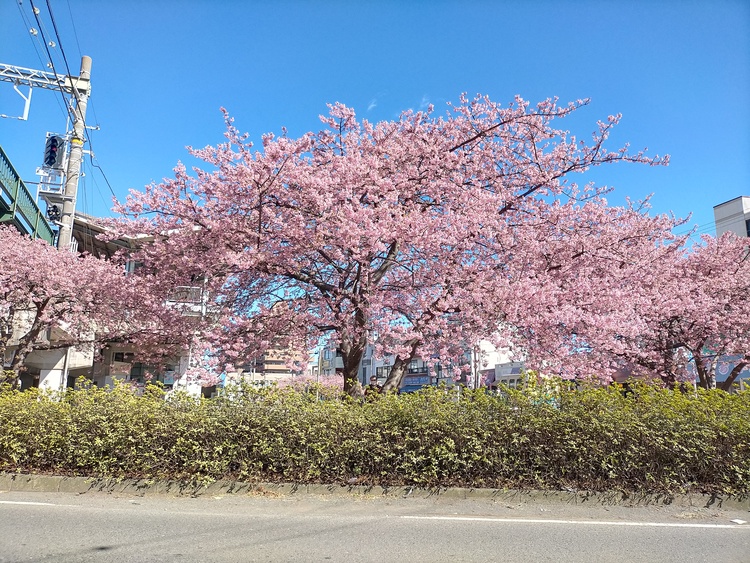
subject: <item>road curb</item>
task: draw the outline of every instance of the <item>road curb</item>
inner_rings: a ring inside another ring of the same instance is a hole
[[[218,481],[207,484],[201,484],[170,480],[104,478],[11,473],[0,473],[0,491],[28,492],[105,493],[133,494],[139,496],[161,494],[181,496],[257,495],[278,497],[299,495],[410,498],[428,498],[438,500],[484,500],[513,504],[586,504],[594,506],[674,506],[698,508],[718,508],[750,510],[750,497],[727,496],[700,494],[636,494],[617,491],[607,492],[482,489],[464,488],[439,488],[427,489],[405,486],[391,487],[356,485],[272,483],[249,483],[234,481]]]

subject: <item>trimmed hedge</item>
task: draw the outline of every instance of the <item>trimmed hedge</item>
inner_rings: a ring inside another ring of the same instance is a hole
[[[537,390],[491,395],[482,391],[431,389],[403,396],[385,395],[363,403],[325,391],[300,392],[289,389],[254,390],[240,389],[219,398],[198,400],[177,394],[166,398],[158,387],[149,387],[143,397],[136,397],[126,388],[69,390],[63,397],[52,397],[36,390],[0,392],[0,470],[88,476],[177,479],[204,482],[220,479],[320,483],[517,488],[721,493],[750,494],[750,393],[731,395],[721,391],[680,392],[643,386],[626,396],[617,388],[560,391],[546,398]]]

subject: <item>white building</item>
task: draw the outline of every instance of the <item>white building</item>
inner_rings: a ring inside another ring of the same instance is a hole
[[[746,196],[741,196],[715,206],[714,207],[714,213],[716,233],[717,237],[727,232],[732,232],[741,237],[746,237],[750,236],[750,197]]]
[[[439,364],[434,364],[422,358],[415,358],[408,364],[400,389],[411,390],[422,386],[444,384],[450,386],[459,383],[470,387],[495,386],[501,383],[513,386],[520,381],[523,363],[511,361],[507,352],[499,351],[488,341],[482,340],[472,347],[468,345],[463,356],[459,361],[459,367],[463,367],[461,376],[454,375],[454,365],[443,366]],[[368,346],[361,361],[358,372],[358,380],[363,387],[367,385],[371,376],[376,376],[380,385],[384,384],[389,374],[395,358],[391,355],[376,359],[372,346]],[[343,370],[343,362],[340,354],[334,345],[322,349],[319,354],[319,373],[323,376],[330,376]]]
[[[750,237],[750,196],[741,196],[715,206],[714,213],[716,236],[718,237],[727,232],[731,232],[741,237]],[[737,358],[731,355],[725,357],[718,364],[715,375],[717,383],[725,381],[728,375],[736,364]],[[742,371],[736,381],[739,389],[743,390],[749,386],[750,378],[750,368]]]

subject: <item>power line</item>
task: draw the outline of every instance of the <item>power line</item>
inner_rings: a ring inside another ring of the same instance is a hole
[[[99,196],[103,205],[106,207],[110,206],[109,205],[108,203],[102,195],[101,191],[94,176],[92,174],[91,178],[95,188],[96,188],[96,192]],[[92,196],[92,200],[91,204],[93,209],[94,202],[93,201],[93,193]]]
[[[117,199],[117,197],[106,175],[100,165],[99,165],[94,162],[94,158],[92,154],[93,150],[90,139],[89,140],[90,149],[89,153],[90,161],[92,165],[99,170],[109,189],[113,197]],[[88,132],[87,135],[88,138]]]
[[[715,226],[713,223],[707,223],[709,224],[696,225],[691,228],[687,230],[683,230],[675,233],[677,235],[684,235],[692,233],[697,234],[710,232],[710,231],[714,230]]]
[[[83,57],[82,56],[82,51],[76,29],[75,22],[70,4],[70,0],[66,0],[70,22],[78,51],[79,58]],[[89,109],[93,114],[95,123],[98,125],[99,123],[95,102],[93,100],[89,100]]]
[[[23,10],[21,0],[18,0],[17,4],[16,4],[25,27],[29,35],[30,40],[40,63],[43,67],[48,65],[44,61],[43,57],[38,45],[39,39],[36,34],[36,31]],[[68,119],[70,116],[66,109],[67,104],[60,105],[60,101],[58,98],[57,102],[60,109]],[[35,36],[38,39],[35,41]]]
[[[34,34],[35,30],[28,19],[21,6],[21,0],[19,0],[16,4],[23,22],[26,29],[29,34],[29,38],[36,53],[41,65],[44,66],[45,64],[40,50],[37,44],[34,39],[35,35]]]
[[[69,0],[66,0],[69,15],[70,15],[71,24],[78,51],[79,58],[82,57],[82,52],[79,41],[71,8]]]
[[[59,49],[62,56],[67,72],[67,76],[72,76],[72,75],[62,43],[57,27],[56,23],[51,7],[50,0],[46,0],[46,3],[48,10]],[[78,102],[78,92],[76,88],[72,89],[72,91]]]
[[[51,67],[60,88],[59,92],[65,106],[69,118],[72,124],[75,120],[71,113],[66,99],[62,90],[62,85],[60,82],[49,47],[47,39],[44,32],[44,27],[39,17],[39,10],[34,5],[33,0],[30,0],[30,4],[32,8],[32,12],[39,27],[39,32],[42,36],[42,40],[44,41],[44,47],[49,59]],[[75,89],[73,89],[74,93]]]
[[[46,0],[46,3],[57,41],[59,49],[64,61],[68,76],[72,76],[63,45],[56,23],[56,21],[51,6],[50,0]],[[116,198],[115,193],[106,175],[100,165],[94,161],[92,140],[88,130],[84,128],[84,134],[89,144],[89,157],[92,166],[98,169],[105,181],[112,195]],[[73,88],[73,94],[76,98],[76,102],[80,103],[77,90]]]

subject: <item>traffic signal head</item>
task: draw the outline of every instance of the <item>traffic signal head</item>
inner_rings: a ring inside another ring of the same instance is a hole
[[[63,165],[65,146],[63,138],[55,135],[47,137],[44,154],[44,166],[57,169],[62,169]]]
[[[47,216],[49,220],[54,221],[59,221],[61,216],[60,210],[57,205],[52,205],[47,207]]]

